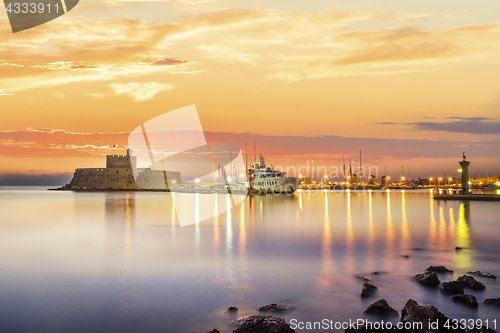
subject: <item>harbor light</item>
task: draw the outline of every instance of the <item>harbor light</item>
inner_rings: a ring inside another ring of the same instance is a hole
[[[388,176],[387,179],[390,179],[390,176]]]
[[[458,169],[458,172],[461,173],[462,173],[462,169]]]
[[[198,183],[201,181],[198,179],[194,180]]]
[[[323,177],[326,179],[329,177],[326,175]]]
[[[406,180],[405,179],[404,175],[403,177],[401,177],[402,180]]]
[[[244,174],[239,175],[242,177],[244,177]]]
[[[301,174],[299,174],[299,178],[303,178]]]

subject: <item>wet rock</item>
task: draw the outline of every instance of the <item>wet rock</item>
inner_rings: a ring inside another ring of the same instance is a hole
[[[358,279],[366,282],[370,281],[371,280],[363,276],[357,275],[353,276]]]
[[[484,290],[486,287],[481,282],[477,281],[474,277],[466,275],[465,275],[458,277],[457,281],[463,283],[465,287],[467,287],[474,290]]]
[[[466,274],[469,274],[474,275],[487,278],[496,279],[498,278],[494,275],[490,273],[479,271],[470,271]]]
[[[455,250],[458,251],[464,250],[464,248],[460,247],[456,247]]]
[[[447,267],[441,266],[431,266],[427,268],[427,271],[438,273],[453,273],[453,271],[446,268]]]
[[[416,275],[413,279],[422,284],[428,286],[437,286],[441,283],[436,273],[434,272],[427,272],[420,274]]]
[[[373,296],[376,292],[378,288],[377,287],[373,285],[368,283],[364,283],[363,286],[361,294],[361,297],[368,297]]]
[[[483,304],[492,306],[499,307],[500,309],[500,298],[495,298],[497,299],[486,299],[483,303]]]
[[[467,328],[466,331],[466,333],[496,333],[495,331],[491,329],[484,326],[480,327],[482,328],[475,328],[471,329]]]
[[[381,316],[398,316],[398,312],[396,310],[389,306],[389,305],[384,298],[373,303],[366,308],[364,312],[366,314]]]
[[[465,333],[465,330],[460,329],[456,330],[448,329],[444,327],[448,319],[448,318],[435,307],[434,306],[426,305],[422,306],[410,298],[401,312],[400,322],[406,323],[409,322],[418,323],[422,323],[423,327],[422,332],[427,333],[441,333],[450,332],[461,333]],[[433,327],[430,323],[438,323],[437,327]]]
[[[453,281],[449,282],[440,283],[439,288],[445,293],[456,295],[459,294],[464,294],[464,284],[460,282],[456,281]]]
[[[254,315],[241,318],[230,323],[239,326],[232,333],[294,333],[296,332],[292,329],[291,329],[290,325],[286,323],[284,319],[278,317],[263,315]]]
[[[411,257],[408,255],[402,255],[403,258],[408,259]]]
[[[467,305],[471,307],[477,308],[478,307],[478,303],[476,298],[472,295],[466,294],[462,294],[460,295],[455,295],[451,296],[451,299],[456,302],[463,303],[461,304]]]
[[[293,306],[291,304],[287,303],[272,303],[258,308],[258,311],[265,312],[266,312],[287,313],[292,311],[293,310]]]
[[[379,275],[383,274],[377,271],[370,273],[373,275]]]
[[[230,312],[236,312],[239,310],[235,307],[232,306],[228,308],[227,311]]]
[[[213,331],[206,332],[209,333],[221,333],[216,329],[211,330]]]

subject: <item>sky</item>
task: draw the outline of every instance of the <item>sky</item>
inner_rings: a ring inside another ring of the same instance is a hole
[[[129,132],[148,120],[169,111],[195,103],[208,141],[234,141],[244,150],[246,141],[267,157],[268,163],[281,166],[317,164],[329,166],[342,165],[342,158],[357,165],[361,149],[364,165],[379,167],[379,177],[386,172],[396,177],[411,172],[412,177],[455,176],[464,150],[471,163],[471,176],[500,175],[500,2],[492,0],[466,1],[449,0],[437,1],[330,1],[326,0],[292,1],[275,0],[151,1],[83,1],[62,17],[26,31],[12,33],[5,9],[0,10],[0,184],[66,183],[77,167],[104,167],[106,154],[124,153]]]

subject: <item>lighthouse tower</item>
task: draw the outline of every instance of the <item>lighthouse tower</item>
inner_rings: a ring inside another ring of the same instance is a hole
[[[468,194],[469,192],[469,181],[468,168],[470,164],[470,162],[466,160],[465,151],[463,154],[463,160],[459,163],[461,167],[462,178],[462,188],[461,193]]]

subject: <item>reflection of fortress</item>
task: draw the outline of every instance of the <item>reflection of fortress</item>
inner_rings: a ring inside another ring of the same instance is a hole
[[[107,155],[106,160],[106,168],[80,168],[75,170],[74,176],[70,183],[64,187],[67,189],[76,190],[164,190],[169,189],[167,178],[175,184],[181,184],[180,172],[145,169],[137,169],[137,158],[131,155],[130,150],[127,150],[127,155]],[[139,173],[137,179],[134,179],[134,170]]]

